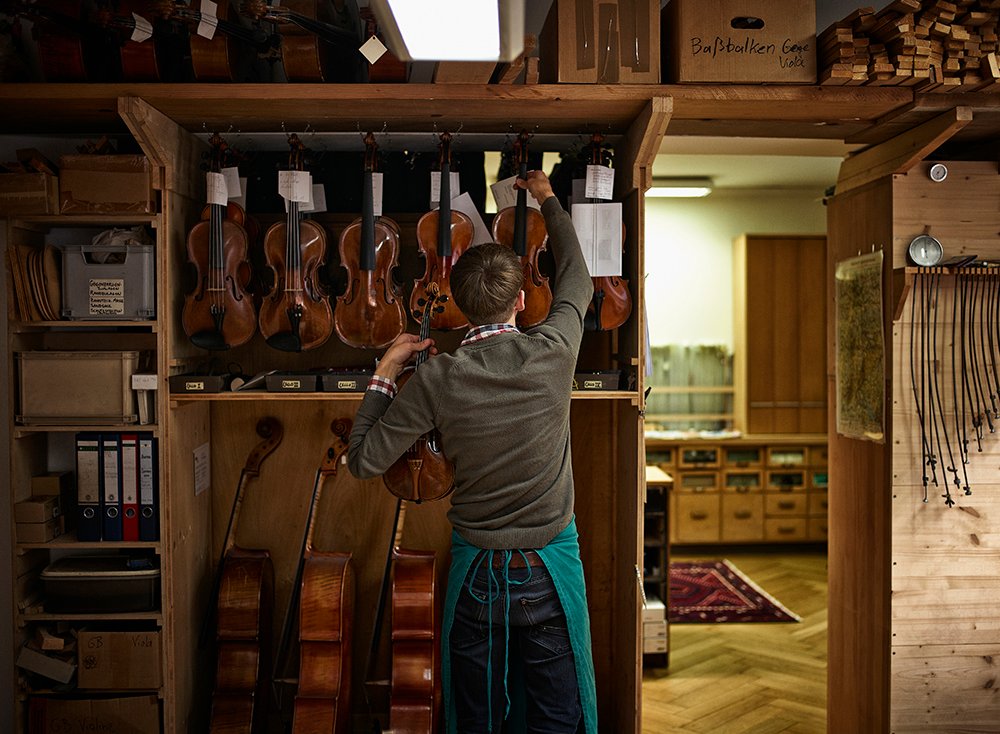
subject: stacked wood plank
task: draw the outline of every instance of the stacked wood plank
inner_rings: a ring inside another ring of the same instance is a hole
[[[827,85],[896,85],[913,86],[923,91],[1000,91],[1000,68],[998,64],[998,27],[1000,23],[1000,0],[895,0],[878,13],[871,7],[860,8],[823,31],[817,39],[819,83]]]

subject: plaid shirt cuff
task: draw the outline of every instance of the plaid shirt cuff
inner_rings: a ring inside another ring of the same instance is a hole
[[[397,390],[395,382],[391,380],[378,376],[373,375],[370,379],[367,389],[370,391],[375,391],[386,395],[391,398],[395,397]]]

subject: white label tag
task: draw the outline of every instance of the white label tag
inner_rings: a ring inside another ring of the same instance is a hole
[[[125,279],[89,279],[89,315],[121,315],[125,313]]]
[[[374,216],[378,217],[382,216],[383,196],[383,172],[372,172],[372,195]]]
[[[518,191],[513,187],[517,176],[510,177],[491,185],[491,191],[492,191],[498,212],[506,208],[512,207],[516,205]],[[540,210],[540,206],[531,194],[527,194],[527,206]]]
[[[133,12],[135,26],[131,35],[131,40],[137,42],[144,42],[153,36],[153,26],[149,21]]]
[[[452,200],[451,204],[454,211],[458,211],[464,213],[471,219],[474,228],[474,232],[471,244],[474,246],[494,241],[491,232],[486,226],[473,201],[469,193],[463,193]]]
[[[240,194],[237,198],[233,196],[231,200],[240,205],[245,211],[246,207],[245,200],[246,196],[247,184],[248,179],[245,177],[239,177],[238,179]]]
[[[431,173],[431,179],[430,206],[432,209],[438,206],[440,199],[440,188],[441,172],[435,171]],[[451,172],[449,177],[451,192],[450,192],[452,200],[460,195],[460,177],[458,172]]]
[[[230,200],[237,199],[243,197],[241,180],[239,176],[238,168],[233,167],[223,168],[221,171],[226,183],[227,195]]]
[[[361,46],[359,50],[369,63],[373,65],[386,53],[388,49],[374,34],[370,39]]]
[[[305,171],[290,171],[286,170],[278,172],[278,193],[287,201],[295,201],[300,203],[304,203],[309,201],[311,194],[311,175]]]
[[[156,374],[134,373],[131,380],[131,386],[133,390],[156,390],[158,385],[158,378]]]
[[[585,191],[584,193],[587,198],[593,198],[605,200],[611,200],[613,196],[614,176],[613,169],[605,166],[597,165],[588,165],[585,183]]]
[[[211,0],[202,0],[200,11],[201,18],[196,30],[196,34],[209,40],[213,39],[218,25],[217,10],[217,4]]]
[[[325,186],[320,183],[313,183],[311,189],[311,196],[310,201],[300,207],[300,211],[304,213],[317,213],[326,211]]]
[[[595,204],[575,204],[572,208],[572,220],[591,276],[596,277],[621,275],[622,265],[622,211],[620,202]]]
[[[206,176],[207,192],[207,202],[210,204],[225,206],[229,201],[227,182],[223,174],[215,172],[207,172]]]

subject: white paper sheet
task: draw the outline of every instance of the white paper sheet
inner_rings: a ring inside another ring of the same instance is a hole
[[[201,0],[200,13],[200,20],[196,30],[196,34],[209,40],[213,39],[218,25],[217,10],[217,4],[211,0]]]
[[[242,197],[242,185],[238,170],[235,166],[221,169],[221,173],[225,179],[227,190],[227,194],[230,200],[237,199]]]
[[[605,166],[597,165],[588,165],[586,174],[584,195],[588,198],[594,198],[609,201],[613,198],[614,174],[613,169]]]
[[[137,42],[142,42],[147,40],[153,36],[153,27],[151,23],[143,17],[133,13],[133,17],[135,26],[131,35],[131,40]]]
[[[575,204],[572,208],[572,219],[591,277],[622,275],[622,210],[620,202],[594,204]]]
[[[222,173],[214,172],[206,172],[207,201],[210,204],[226,206],[229,200],[227,181]]]
[[[472,221],[474,228],[474,233],[472,241],[472,246],[493,242],[492,234],[486,226],[484,221],[475,206],[469,193],[464,193],[452,200],[451,205],[453,210],[462,212],[468,216]]]
[[[440,200],[440,182],[441,174],[438,170],[431,172],[430,208],[436,208]],[[450,180],[451,198],[454,199],[460,195],[460,178],[458,172],[450,172]]]
[[[305,171],[296,171],[284,170],[278,172],[278,193],[287,201],[296,201],[301,203],[308,202],[311,196],[311,175]]]
[[[495,183],[490,186],[496,204],[497,212],[501,211],[505,208],[511,207],[516,205],[517,191],[513,186],[517,176],[512,176],[501,181]],[[540,210],[540,206],[530,193],[527,196],[527,202],[528,206]]]

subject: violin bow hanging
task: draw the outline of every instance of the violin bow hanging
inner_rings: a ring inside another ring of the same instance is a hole
[[[967,443],[964,428],[964,424],[960,416],[959,403],[960,394],[958,388],[957,373],[960,368],[956,361],[956,342],[960,337],[957,321],[959,305],[958,295],[959,291],[957,274],[953,286],[951,317],[951,334],[950,345],[953,407],[956,436],[956,446],[962,468],[964,483],[963,490],[966,495],[971,493],[968,483],[967,468],[968,460]],[[956,484],[958,484],[957,473],[956,474]]]
[[[944,484],[946,504],[950,506],[955,502],[951,497],[947,472],[953,472],[956,488],[960,486],[957,469],[948,433],[941,395],[938,365],[944,362],[937,359],[938,351],[937,339],[940,298],[940,286],[941,272],[937,268],[932,274],[933,292],[933,316],[929,325],[932,330],[932,352],[934,359],[930,364],[932,379],[932,386],[937,410],[937,416],[935,423],[937,433],[938,453],[943,462],[943,456],[941,452],[941,434],[944,435],[945,447],[948,453],[949,465],[942,468],[942,483]],[[932,412],[936,406],[932,403]]]
[[[917,415],[920,430],[921,450],[921,469],[923,492],[923,502],[928,502],[928,481],[927,468],[930,450],[928,446],[922,397],[924,384],[923,379],[924,364],[922,350],[917,360],[916,317],[916,307],[919,295],[921,302],[921,313],[923,312],[922,299],[922,283],[923,277],[922,270],[918,270],[914,275],[914,284],[911,294],[910,327],[910,363],[911,387],[913,394],[915,411]]]

